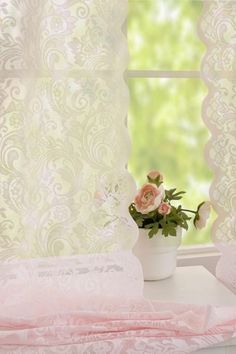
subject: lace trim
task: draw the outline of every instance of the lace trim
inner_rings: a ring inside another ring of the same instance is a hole
[[[218,217],[214,224],[212,232],[212,240],[223,253],[223,257],[217,269],[219,270],[223,264],[229,251],[225,251],[226,247],[230,249],[232,245],[236,244],[236,138],[236,122],[235,118],[236,114],[236,103],[235,99],[236,85],[235,73],[236,67],[236,52],[235,48],[236,28],[236,10],[235,1],[225,1],[216,0],[212,1],[205,1],[203,14],[200,20],[200,35],[207,47],[207,51],[202,63],[202,76],[209,90],[208,94],[203,105],[203,118],[212,135],[207,145],[206,152],[207,162],[214,172],[214,179],[210,191],[210,196]],[[233,283],[229,280],[233,273],[236,280],[236,263],[232,268],[227,270],[227,272],[220,271],[222,279],[227,283]]]

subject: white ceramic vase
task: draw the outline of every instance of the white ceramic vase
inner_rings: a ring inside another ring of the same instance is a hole
[[[138,257],[142,265],[143,270],[144,280],[159,280],[167,278],[173,275],[176,267],[176,263],[177,249],[181,243],[182,229],[179,227],[177,227],[177,236],[170,236],[166,237],[162,235],[162,231],[160,229],[156,235],[154,235],[150,240],[147,233],[151,230],[145,229],[139,229],[139,237],[135,245],[133,250],[134,254]]]

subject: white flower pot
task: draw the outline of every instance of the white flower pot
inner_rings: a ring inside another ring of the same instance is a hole
[[[142,265],[144,277],[144,280],[159,280],[167,278],[173,275],[176,267],[176,263],[177,249],[180,246],[181,242],[182,229],[179,226],[177,229],[177,236],[170,236],[166,237],[162,235],[162,231],[160,229],[156,235],[155,234],[150,240],[148,236],[149,229],[139,229],[139,237],[137,242],[134,247],[133,252],[138,258]]]

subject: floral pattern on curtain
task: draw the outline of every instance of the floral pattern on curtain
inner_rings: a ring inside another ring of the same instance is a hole
[[[0,19],[1,23],[0,44],[0,152],[0,260],[100,252],[130,249],[135,242],[137,230],[128,213],[127,207],[132,198],[135,186],[126,169],[130,144],[125,123],[128,103],[128,89],[122,77],[127,65],[127,43],[122,29],[127,13],[127,2],[118,0],[81,0],[77,1],[59,0],[12,0],[0,2]]]
[[[217,276],[227,284],[232,290],[236,291],[236,118],[236,9],[236,5],[235,1],[229,1],[215,0],[204,2],[204,10],[203,15],[200,21],[200,28],[201,36],[207,47],[207,51],[202,64],[202,75],[209,89],[209,93],[205,100],[203,107],[203,117],[212,135],[207,147],[207,159],[210,167],[213,169],[215,177],[210,190],[211,199],[218,215],[212,231],[212,238],[216,246],[222,253],[221,259],[217,266]]]
[[[127,44],[121,29],[127,10],[127,0],[13,0],[0,3],[2,31],[0,35],[1,95],[1,119],[0,212],[1,216],[0,251],[0,353],[40,353],[45,354],[60,353],[156,353],[188,353],[226,341],[236,336],[236,308],[160,303],[142,298],[143,281],[139,261],[130,253],[137,231],[128,213],[127,207],[133,195],[134,183],[125,169],[129,148],[125,119],[127,111],[127,88],[123,79],[127,58]],[[23,260],[16,258],[35,258]],[[57,255],[64,257],[47,257]]]

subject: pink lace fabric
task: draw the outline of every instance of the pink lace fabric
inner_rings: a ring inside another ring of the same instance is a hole
[[[0,353],[8,354],[17,353],[43,353],[47,354],[58,353],[121,353],[187,353],[225,341],[236,336],[236,308],[219,308],[208,305],[203,306],[161,303],[144,299],[142,295],[143,285],[141,266],[131,252],[119,252],[108,254],[83,255],[70,257],[54,257],[46,259],[28,260],[5,263],[0,267]]]
[[[72,311],[83,308],[81,298],[84,301],[89,298],[117,296],[116,297],[142,296],[143,286],[141,266],[137,258],[133,256],[131,252],[121,252],[102,254],[92,254],[64,257],[52,257],[41,259],[35,259],[4,263],[0,266],[0,286],[1,290],[0,295],[0,315],[4,317],[35,317],[63,312],[68,312]],[[92,309],[92,302],[88,301],[86,309]]]

